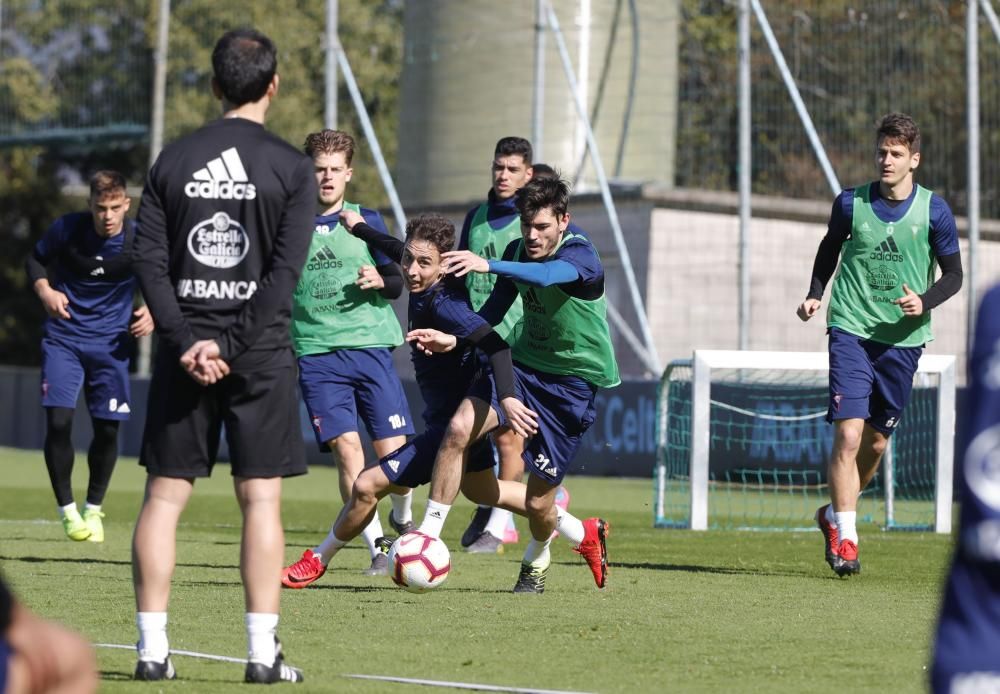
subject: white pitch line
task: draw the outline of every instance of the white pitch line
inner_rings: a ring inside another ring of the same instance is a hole
[[[470,683],[442,681],[422,679],[360,674],[346,674],[342,676],[352,678],[396,682],[401,683],[479,691],[508,692],[518,694],[588,694],[588,693],[575,691],[526,688]]]
[[[246,658],[242,659],[226,656],[203,653],[192,651],[170,649],[170,655],[180,655],[218,661],[242,664],[246,664]],[[98,644],[92,644],[97,647],[120,649],[135,650],[135,645],[108,644],[100,643]]]
[[[512,687],[484,684],[443,681],[423,679],[361,674],[344,674],[343,677],[393,682],[478,691],[505,692],[515,694],[587,694],[589,693],[570,690],[558,690]],[[247,660],[227,656],[217,655],[184,650],[177,650],[171,649],[170,654],[187,656],[217,661],[244,664]],[[131,650],[135,650],[135,645],[95,643],[94,647]]]

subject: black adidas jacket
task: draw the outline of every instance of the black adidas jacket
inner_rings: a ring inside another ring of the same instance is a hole
[[[136,273],[163,342],[178,355],[199,339],[215,339],[226,362],[251,367],[275,351],[290,349],[289,324],[292,295],[305,261],[311,237],[317,190],[311,160],[257,123],[241,118],[226,118],[208,124],[165,148],[148,174],[141,201],[134,249]]]

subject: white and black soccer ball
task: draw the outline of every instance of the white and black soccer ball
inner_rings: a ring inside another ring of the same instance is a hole
[[[445,543],[439,539],[417,531],[403,534],[394,542],[388,553],[389,574],[394,583],[408,591],[416,593],[423,593],[439,587],[446,579],[451,568],[450,553]]]

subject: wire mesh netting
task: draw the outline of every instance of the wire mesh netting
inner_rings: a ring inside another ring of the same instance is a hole
[[[828,396],[827,371],[789,371],[778,369],[713,370],[710,397],[708,527],[762,529],[809,529],[816,508],[828,502],[827,463],[832,446],[833,429],[826,421]],[[858,506],[859,519],[898,529],[928,529],[934,524],[937,388],[937,377],[922,373],[917,375],[907,412],[891,438],[892,493],[887,498],[885,465],[865,490]],[[691,487],[690,483],[692,372],[688,364],[675,364],[661,383],[658,401],[658,424],[656,524],[665,527],[687,527],[690,522]]]

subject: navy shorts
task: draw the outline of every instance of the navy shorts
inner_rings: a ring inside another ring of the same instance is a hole
[[[827,422],[846,419],[862,419],[877,431],[889,436],[898,424],[911,394],[913,378],[924,347],[898,347],[865,339],[832,327],[829,331],[829,402]]]
[[[48,337],[42,339],[41,400],[43,407],[75,408],[82,388],[91,416],[98,419],[117,420],[127,420],[130,416],[130,385],[128,372],[131,338],[125,333],[107,343],[74,343]]]
[[[414,488],[430,482],[437,453],[445,432],[445,427],[431,427],[409,441],[404,446],[382,458],[378,463],[386,476],[392,483],[403,487]],[[488,438],[484,438],[474,444],[469,453],[466,466],[466,472],[477,472],[490,469],[494,466],[493,452]]]
[[[327,442],[345,433],[359,431],[358,421],[359,413],[372,440],[379,440],[399,435],[414,434],[409,408],[401,382],[393,367],[390,350],[383,348],[346,349],[299,358],[299,378],[301,391],[320,450],[330,451]]]
[[[516,396],[530,409],[538,414],[538,432],[527,441],[522,457],[529,472],[555,487],[560,484],[575,456],[584,434],[594,422],[597,387],[576,376],[560,376],[534,370],[514,362]],[[498,401],[493,377],[491,372],[475,381],[468,395],[486,401],[497,412],[501,426],[506,426],[507,421]]]
[[[186,479],[210,476],[216,461],[223,425],[229,450],[232,476],[246,478],[288,477],[307,473],[307,467],[297,404],[294,357],[290,351],[279,352],[253,370],[233,371],[218,383],[208,386],[200,386],[181,368],[176,357],[164,350],[157,357],[150,385],[147,415],[139,461],[151,475]]]

